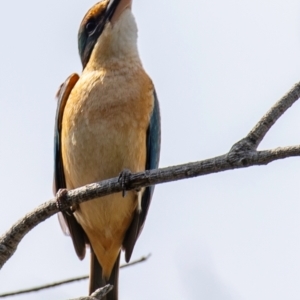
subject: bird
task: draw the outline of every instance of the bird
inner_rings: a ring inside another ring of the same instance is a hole
[[[158,168],[161,142],[161,127],[159,103],[153,82],[144,69],[139,54],[137,44],[138,31],[136,22],[132,12],[132,0],[102,0],[89,9],[81,22],[78,34],[78,48],[83,70],[80,75],[73,72],[60,87],[57,93],[57,106],[54,133],[54,181],[53,187],[55,195],[61,189],[69,190],[91,183],[119,176],[125,179],[127,172],[139,172]],[[86,255],[86,246],[90,247],[91,256],[90,271],[89,294],[108,283],[114,286],[113,291],[107,294],[107,300],[118,300],[118,280],[120,253],[124,250],[126,263],[130,260],[135,244],[144,226],[154,189],[154,185],[139,189],[116,193],[79,204],[61,212],[62,225],[71,237],[77,256],[82,260]]]

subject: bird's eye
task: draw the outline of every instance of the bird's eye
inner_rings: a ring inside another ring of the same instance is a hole
[[[88,21],[85,27],[88,34],[92,34],[94,31],[96,27],[96,22],[93,20],[89,20],[91,21]]]

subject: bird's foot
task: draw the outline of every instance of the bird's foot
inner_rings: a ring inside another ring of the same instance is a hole
[[[59,210],[59,211],[63,211],[65,208],[64,201],[66,198],[67,193],[67,189],[59,189],[57,193],[56,194],[56,205]]]
[[[128,169],[124,169],[119,175],[119,176],[118,180],[121,185],[122,189],[122,196],[125,197],[126,195],[126,190],[128,185],[130,181],[131,174],[132,174],[130,170]]]
[[[67,204],[65,202],[66,197],[68,192],[67,189],[59,189],[59,190],[56,195],[56,205],[59,210],[59,211],[67,213],[68,215],[72,215],[73,213],[76,209],[75,209],[72,207],[67,206]]]

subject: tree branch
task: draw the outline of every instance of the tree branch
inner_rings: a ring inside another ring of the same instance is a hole
[[[289,108],[299,99],[300,95],[300,83],[296,83],[294,87],[275,104],[261,119],[254,127],[249,133],[246,138],[254,144],[255,149],[256,149],[266,134],[269,130],[275,123],[287,110]]]
[[[300,145],[279,148],[261,151],[256,150],[262,140],[266,134],[273,125],[283,114],[300,96],[300,83],[298,83],[271,108],[252,129],[247,136],[232,146],[229,152],[220,156],[206,160],[159,169],[131,174],[130,179],[126,188],[129,190],[168,182],[225,171],[239,168],[243,168],[258,165],[265,165],[276,160],[294,156],[300,156]],[[72,190],[68,191],[59,192],[56,198],[49,201],[43,204],[20,220],[7,231],[0,239],[0,269],[14,253],[19,243],[26,234],[37,225],[59,211],[57,203],[58,198],[61,204],[60,209],[63,210],[68,208],[72,205],[77,204],[113,193],[122,192],[122,187],[118,177],[91,184]]]

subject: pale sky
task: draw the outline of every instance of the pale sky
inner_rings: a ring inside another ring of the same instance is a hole
[[[139,29],[139,50],[145,68],[155,84],[161,107],[162,123],[162,149],[160,166],[164,167],[209,158],[226,153],[235,142],[244,137],[266,111],[300,79],[300,2],[296,0],[243,0],[238,1],[210,0],[141,1],[133,0],[133,9]],[[141,299],[145,300],[160,299],[219,300],[300,299],[300,215],[299,182],[300,158],[290,158],[264,166],[226,172],[157,186],[144,230],[137,243],[132,258],[153,253],[148,262],[120,271],[120,300]],[[53,131],[56,106],[54,96],[60,84],[72,73],[82,71],[77,49],[77,33],[82,17],[95,2],[74,0],[28,1],[15,0],[0,2],[1,61],[0,76],[0,168],[1,184],[0,235],[23,215],[52,197],[53,155]],[[0,273],[0,293],[34,286],[89,273],[89,256],[83,262],[78,260],[70,239],[62,235],[56,215],[30,232],[20,244],[14,256],[5,264]],[[300,104],[296,103],[276,124],[265,138],[260,149],[300,144]],[[12,298],[16,300],[59,299],[63,300],[87,294],[88,281]]]

